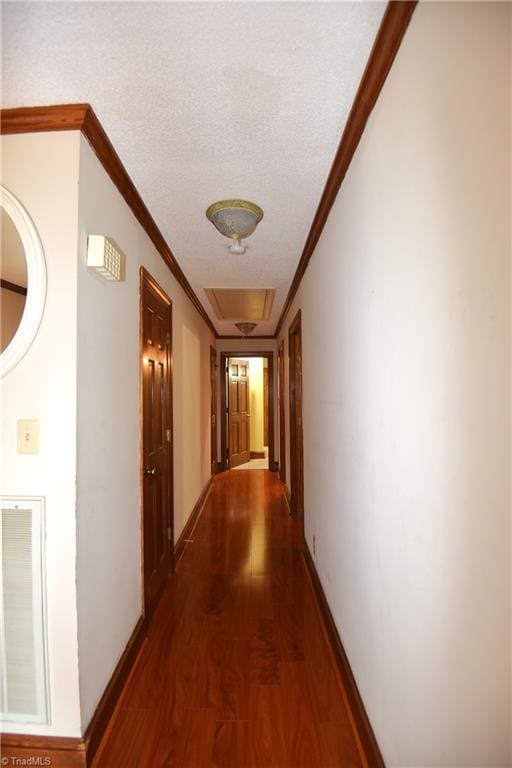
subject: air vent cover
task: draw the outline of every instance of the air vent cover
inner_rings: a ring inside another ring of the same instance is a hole
[[[0,660],[1,664],[0,701],[1,718],[7,721],[47,723],[49,718],[44,573],[43,531],[44,527],[43,498],[2,498],[0,516]]]

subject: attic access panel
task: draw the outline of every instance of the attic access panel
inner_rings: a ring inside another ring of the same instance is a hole
[[[269,320],[275,293],[275,288],[204,288],[217,320],[251,320],[256,321]]]

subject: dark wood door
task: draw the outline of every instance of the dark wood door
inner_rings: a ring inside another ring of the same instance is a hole
[[[289,328],[289,355],[290,361],[289,372],[290,380],[289,384],[290,388],[290,477],[291,509],[292,515],[296,516],[304,530],[304,490],[302,407],[303,398],[302,377],[302,349],[301,316],[300,310]]]
[[[216,350],[212,347],[210,347],[210,367],[211,389],[211,473],[215,475],[217,468],[217,355]]]
[[[146,271],[141,269],[141,303],[142,325],[141,329],[142,399],[142,486],[144,611],[146,616],[151,616],[172,568],[173,522],[172,503],[173,496],[172,442],[171,335],[171,301]]]
[[[228,405],[229,439],[229,467],[233,468],[250,460],[249,385],[249,366],[248,361],[234,358],[230,358],[228,372]]]
[[[285,429],[285,412],[284,389],[284,367],[285,363],[284,356],[284,338],[279,346],[278,355],[278,397],[279,419],[279,472],[280,478],[284,483],[286,479],[286,452]]]

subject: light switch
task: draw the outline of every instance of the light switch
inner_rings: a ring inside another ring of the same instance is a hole
[[[38,420],[33,419],[31,420],[18,420],[17,425],[17,450],[18,454],[37,454],[39,451],[39,424]]]

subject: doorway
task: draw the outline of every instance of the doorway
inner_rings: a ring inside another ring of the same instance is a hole
[[[284,394],[285,390],[284,375],[285,364],[284,339],[281,340],[278,352],[278,395],[279,429],[279,475],[282,482],[286,482],[286,448],[285,425],[285,405]]]
[[[210,346],[210,373],[211,395],[211,423],[210,427],[211,431],[210,439],[211,457],[211,475],[217,473],[217,354],[215,349]]]
[[[255,352],[251,353],[221,352],[221,445],[223,469],[276,469],[274,443],[274,409],[273,405],[274,385],[274,357],[272,352]]]
[[[147,620],[151,617],[173,567],[173,485],[171,348],[172,338],[172,304],[170,299],[146,270],[140,267],[140,348],[142,441],[141,460],[142,518],[142,571],[144,614]]]
[[[302,376],[302,346],[301,311],[299,310],[290,326],[288,337],[289,363],[290,432],[290,476],[291,514],[296,517],[304,534],[304,486],[303,447],[302,407],[303,399]]]

